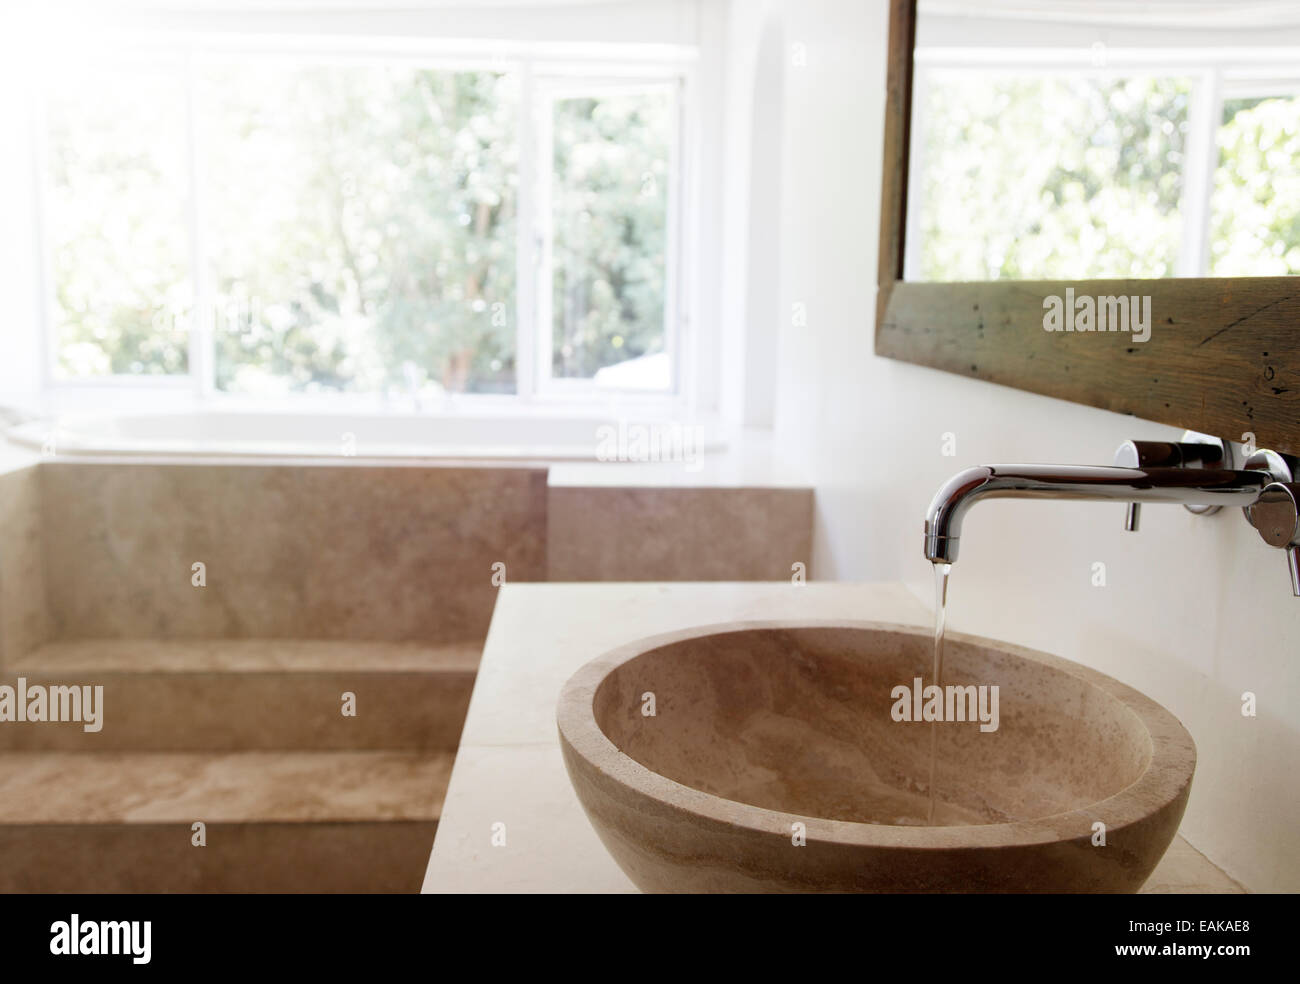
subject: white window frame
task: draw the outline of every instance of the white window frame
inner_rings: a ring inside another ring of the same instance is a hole
[[[1056,48],[1024,46],[1004,47],[937,47],[918,48],[915,54],[912,134],[922,133],[925,97],[932,79],[945,73],[1003,70],[1021,75],[1088,75],[1100,78],[1141,76],[1184,77],[1192,81],[1187,154],[1183,166],[1183,191],[1180,203],[1183,225],[1176,270],[1177,277],[1209,277],[1210,204],[1218,158],[1217,134],[1222,122],[1223,104],[1228,99],[1300,94],[1300,48],[1286,46],[1238,48],[1128,48],[1107,46],[1101,53],[1084,47]],[[922,146],[916,142],[909,168],[904,255],[904,279],[915,279],[920,261],[920,227]]]
[[[46,104],[40,85],[33,87],[31,148],[38,196],[34,231],[41,301],[38,328],[42,366],[42,388],[66,406],[91,405],[106,394],[130,395],[138,403],[174,403],[180,395],[213,408],[300,411],[310,405],[349,409],[388,409],[387,394],[288,394],[271,402],[215,389],[214,342],[210,327],[213,298],[208,269],[201,167],[204,160],[194,106],[195,73],[204,60],[243,56],[331,64],[403,64],[441,71],[487,70],[513,72],[519,80],[520,111],[518,117],[519,188],[516,251],[516,392],[512,394],[448,393],[444,409],[490,409],[533,405],[586,407],[615,404],[622,409],[672,415],[693,402],[681,385],[691,369],[682,363],[693,347],[686,339],[689,321],[685,287],[695,245],[684,240],[683,205],[691,176],[685,163],[686,123],[694,107],[697,52],[693,47],[666,44],[469,42],[434,39],[337,39],[300,36],[222,37],[153,34],[106,38],[93,57],[102,63],[145,57],[171,61],[186,84],[186,148],[190,193],[189,236],[194,318],[189,331],[188,372],[174,375],[126,374],[81,377],[59,376],[52,245],[47,230],[50,201]],[[550,147],[539,142],[540,107],[556,92],[599,96],[601,91],[670,88],[676,96],[668,180],[664,340],[672,372],[670,387],[663,391],[596,386],[592,379],[553,379],[551,375],[549,192]]]

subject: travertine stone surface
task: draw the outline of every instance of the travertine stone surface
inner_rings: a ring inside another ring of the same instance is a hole
[[[7,723],[0,730],[0,891],[399,891],[414,888],[434,834],[450,756],[438,757],[457,742],[498,587],[491,580],[498,561],[510,586],[546,577],[547,492],[544,468],[489,467],[101,463],[52,461],[0,472],[0,683],[104,685],[104,729],[86,734],[80,724]],[[687,497],[612,555],[614,565],[682,563],[669,577],[789,577],[789,554],[806,561],[811,531],[810,490],[744,499],[744,530],[726,526],[724,501]],[[616,499],[580,537],[599,539],[646,503]],[[499,712],[515,729],[536,725],[554,740],[550,701],[532,694],[536,715]],[[190,821],[209,821],[209,847],[190,847]],[[341,717],[338,698],[345,689],[358,695],[358,717]],[[735,564],[717,564],[732,537],[744,545]],[[195,561],[206,565],[206,587],[190,584]],[[568,796],[557,751],[553,751],[553,775]],[[683,529],[701,550],[679,554]],[[589,859],[614,867],[597,847]],[[590,618],[577,631],[592,639]]]
[[[476,640],[432,645],[416,642],[382,642],[357,640],[277,639],[83,639],[50,642],[10,663],[10,673],[60,673],[89,675],[126,672],[185,673],[201,672],[256,673],[355,672],[361,670],[374,673],[476,671],[482,647]]]
[[[809,565],[812,551],[813,491],[809,488],[551,487],[548,511],[548,579],[552,581],[791,581],[793,564]]]
[[[42,552],[40,488],[38,465],[0,473],[0,669],[47,639],[44,563]]]
[[[492,564],[504,563],[508,580],[529,581],[545,578],[546,471],[538,468],[508,468],[90,464],[54,462],[42,466],[45,561],[52,638],[244,637],[451,641],[483,638],[495,598]],[[206,588],[193,587],[190,572],[195,562],[206,564]]]
[[[1193,740],[1173,716],[1143,695],[1100,673],[1046,654],[967,636],[949,636],[944,682],[1000,687],[998,731],[981,732],[977,723],[944,722],[938,728],[936,825],[925,826],[931,724],[893,721],[891,689],[930,675],[931,641],[927,631],[899,625],[842,622],[829,624],[753,623],[688,630],[621,647],[579,669],[562,690],[558,715],[562,751],[575,790],[606,847],[633,881],[646,891],[1009,891],[1118,892],[1139,890],[1173,839],[1185,807],[1195,763]],[[1092,845],[1097,821],[1106,826],[1106,846]],[[806,831],[806,846],[794,845],[795,823]],[[647,693],[655,697],[655,715],[643,714]]]
[[[411,820],[437,820],[454,755],[450,752],[417,753],[389,751],[304,752],[277,751],[226,754],[162,753],[0,753],[0,825],[26,824],[181,823],[188,827],[193,820],[228,823]]]
[[[21,753],[0,755],[0,892],[408,892],[418,889],[420,867],[434,836],[453,755],[449,752],[425,754],[384,752],[275,752],[226,755]],[[191,844],[193,822],[206,824],[206,847]]]
[[[210,823],[206,848],[193,848],[188,823],[109,823],[97,825],[33,824],[0,826],[0,855],[7,861],[0,873],[0,893],[239,893],[312,894],[409,893],[420,889],[419,869],[439,826],[436,820],[386,820],[382,821]]]
[[[31,686],[96,685],[104,687],[101,729],[87,734],[80,723],[8,722],[0,726],[0,750],[166,751],[228,751],[270,749],[456,749],[482,648],[478,642],[436,645],[326,640],[180,640],[81,640],[47,643],[0,671],[0,683],[15,686],[20,676]],[[341,715],[341,694],[353,694],[355,716]]]

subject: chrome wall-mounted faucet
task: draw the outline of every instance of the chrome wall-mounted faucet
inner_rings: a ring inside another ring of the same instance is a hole
[[[1000,497],[1066,499],[1126,502],[1126,529],[1138,529],[1140,502],[1179,503],[1200,514],[1216,512],[1221,506],[1239,506],[1267,543],[1286,550],[1293,591],[1300,598],[1300,484],[1296,484],[1297,460],[1265,449],[1251,454],[1241,470],[1231,468],[1231,447],[1228,443],[1188,432],[1181,443],[1128,441],[1117,450],[1115,466],[1029,465],[991,465],[971,467],[955,475],[942,486],[929,505],[925,521],[924,553],[933,564],[950,564],[956,561],[964,516],[978,500]]]
[[[1300,484],[1295,483],[1300,464],[1296,458],[1267,450],[1260,450],[1251,455],[1245,464],[1246,469],[1253,469],[1269,474],[1273,480],[1264,489],[1255,503],[1246,508],[1246,516],[1265,542],[1272,546],[1285,550],[1293,592],[1296,597],[1300,597]]]

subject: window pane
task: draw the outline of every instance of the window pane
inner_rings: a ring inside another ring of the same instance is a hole
[[[188,371],[187,315],[191,304],[185,106],[181,74],[163,69],[113,67],[59,73],[48,92],[48,209],[45,221],[51,259],[56,375],[80,377],[113,374],[170,374]]]
[[[201,97],[209,260],[216,305],[216,380],[219,390],[266,393],[296,391],[513,392],[515,388],[516,119],[518,99],[515,77],[484,71],[436,71],[410,67],[291,65],[282,62],[248,60],[204,69]]]
[[[1300,96],[1225,100],[1222,126],[1218,132],[1219,159],[1212,200],[1210,274],[1217,277],[1286,275],[1300,273]]]
[[[552,372],[555,377],[588,378],[630,388],[667,389],[671,383],[664,336],[668,176],[673,102],[668,90],[558,99],[553,104],[552,269]]]
[[[918,100],[914,169],[920,245],[908,278],[943,281],[1174,276],[1182,230],[1180,209],[1191,84],[1183,78],[990,75],[979,71],[934,71],[923,100]]]

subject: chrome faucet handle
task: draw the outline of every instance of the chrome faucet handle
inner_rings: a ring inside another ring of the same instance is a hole
[[[1233,468],[1232,445],[1220,439],[1186,430],[1181,442],[1126,441],[1117,449],[1114,462],[1116,466],[1131,468],[1195,468],[1229,470]],[[1137,531],[1140,523],[1140,502],[1129,502],[1126,509],[1125,531]],[[1221,507],[1216,505],[1189,504],[1184,507],[1197,515],[1208,515],[1218,512]]]
[[[1288,482],[1274,482],[1265,487],[1256,503],[1246,508],[1247,516],[1265,542],[1272,546],[1286,550],[1293,595],[1300,598],[1300,484]]]

